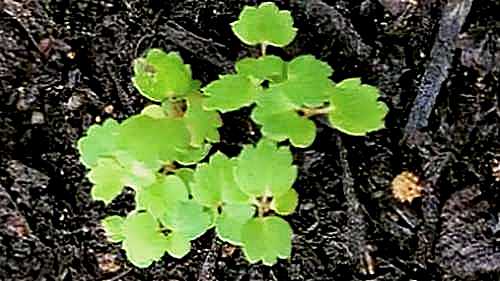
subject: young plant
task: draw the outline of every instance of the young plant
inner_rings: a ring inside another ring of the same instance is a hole
[[[386,105],[378,101],[379,95],[375,87],[361,84],[360,78],[350,78],[336,84],[328,78],[334,73],[330,66],[311,55],[301,55],[287,62],[276,56],[267,55],[267,46],[284,47],[294,39],[296,32],[290,12],[280,11],[274,3],[264,3],[256,7],[245,7],[238,20],[232,24],[233,31],[239,39],[248,45],[261,45],[262,56],[258,58],[244,58],[236,63],[236,73],[222,76],[202,89],[207,98],[204,108],[224,112],[231,111],[256,103],[251,119],[263,127],[261,129],[264,136],[278,142],[288,139],[292,145],[299,147],[307,147],[314,141],[316,133],[315,125],[308,117],[325,113],[334,128],[351,135],[363,135],[384,127],[383,119],[387,112]]]
[[[267,265],[273,265],[280,258],[289,258],[291,253],[291,247],[292,229],[288,223],[276,214],[287,215],[293,212],[298,202],[298,195],[291,187],[297,176],[297,169],[292,164],[292,156],[290,150],[285,147],[278,148],[276,144],[269,140],[262,140],[255,146],[246,146],[237,158],[231,159],[220,153],[216,153],[209,162],[198,165],[196,170],[191,188],[194,200],[212,210],[218,215],[215,221],[216,233],[222,240],[242,247],[244,253],[248,260],[253,263],[261,261]]]
[[[107,204],[120,194],[125,186],[135,189],[136,209],[125,218],[114,216],[103,219],[103,225],[112,242],[121,242],[129,260],[138,267],[145,267],[158,260],[167,252],[174,257],[181,257],[188,253],[190,248],[190,241],[197,238],[213,225],[215,217],[211,210],[190,199],[188,184],[192,170],[185,168],[176,169],[177,166],[194,164],[207,156],[212,142],[219,142],[218,128],[222,125],[218,112],[203,110],[202,103],[203,97],[199,90],[199,82],[192,80],[190,66],[184,65],[178,53],[166,53],[157,49],[151,49],[145,57],[135,61],[134,67],[135,75],[133,81],[140,93],[157,103],[145,107],[141,113],[133,116],[120,123],[112,119],[107,120],[101,125],[92,125],[86,135],[77,141],[82,163],[89,169],[88,178],[94,185],[91,192],[93,199],[102,201]]]
[[[111,216],[101,220],[110,242],[121,243],[131,263],[139,267],[146,267],[167,253],[176,259],[184,256],[190,251],[190,242],[213,227],[221,240],[240,246],[249,262],[273,265],[280,258],[288,258],[291,254],[292,227],[281,217],[293,213],[298,203],[298,194],[292,187],[297,175],[297,168],[293,165],[291,151],[285,146],[278,146],[277,142],[288,140],[293,146],[308,147],[315,139],[316,129],[309,117],[325,113],[333,127],[353,135],[362,135],[381,128],[388,107],[378,101],[379,94],[375,87],[362,85],[359,78],[347,79],[336,84],[329,79],[333,71],[329,65],[310,55],[301,55],[287,62],[274,55],[266,55],[268,46],[283,47],[292,42],[297,32],[289,11],[281,11],[272,3],[264,3],[256,7],[245,7],[232,28],[237,37],[248,45],[260,45],[262,56],[258,58],[244,58],[236,62],[236,72],[221,77],[200,90],[201,82],[192,79],[190,66],[185,64],[178,53],[152,49],[142,58],[135,60],[133,83],[140,93],[152,102],[139,113],[119,123],[111,118],[100,125],[93,125],[77,143],[82,163],[90,170],[87,176],[94,185],[91,191],[92,198],[108,204],[127,186],[135,190],[135,209],[125,217]],[[220,152],[209,155],[213,143],[219,142],[219,128],[222,122],[218,112],[232,111],[254,104],[251,119],[260,125],[264,138],[258,144],[245,146],[237,157],[229,158]]]

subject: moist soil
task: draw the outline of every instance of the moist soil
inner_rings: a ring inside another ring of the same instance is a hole
[[[350,137],[326,126],[321,118],[315,119],[318,126],[317,139],[311,147],[292,150],[300,174],[294,187],[301,197],[296,213],[287,217],[294,230],[292,257],[272,267],[246,263],[241,251],[221,242],[211,231],[193,243],[193,249],[185,258],[177,260],[167,256],[146,269],[139,269],[129,264],[119,246],[107,242],[98,221],[111,213],[124,215],[133,208],[133,192],[127,189],[108,206],[92,201],[85,168],[80,164],[75,144],[90,125],[111,117],[122,120],[140,111],[147,102],[131,85],[131,61],[153,46],[179,52],[192,67],[195,78],[207,83],[222,73],[231,72],[236,59],[257,54],[258,50],[241,44],[231,31],[229,23],[235,20],[244,4],[257,4],[249,0],[174,0],[170,1],[96,0],[2,0],[0,7],[0,280],[30,281],[143,280],[281,280],[500,280],[500,176],[499,95],[500,51],[499,0],[475,1],[458,36],[451,66],[429,120],[429,127],[419,131],[417,141],[408,139],[404,132],[421,77],[427,69],[445,1],[429,0],[410,1],[396,0],[289,0],[275,1],[281,8],[291,10],[299,31],[295,42],[283,50],[270,48],[269,52],[288,59],[299,54],[311,54],[331,64],[335,71],[333,81],[357,76],[381,89],[382,99],[390,109],[384,129],[363,137]],[[245,144],[254,143],[259,139],[258,126],[249,121],[250,108],[223,115],[222,142],[215,147],[229,155],[236,155]],[[391,193],[391,180],[404,171],[413,172],[423,190],[421,196],[410,203],[397,201]]]

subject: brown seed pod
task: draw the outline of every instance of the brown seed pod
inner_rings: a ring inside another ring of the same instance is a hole
[[[411,172],[404,171],[394,178],[391,184],[391,188],[393,195],[398,201],[403,202],[407,202],[411,203],[415,198],[421,197],[423,188],[420,184],[419,178]]]

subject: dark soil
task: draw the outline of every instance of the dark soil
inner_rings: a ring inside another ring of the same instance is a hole
[[[146,102],[131,85],[131,61],[151,47],[179,51],[192,66],[195,77],[206,83],[221,73],[231,71],[234,59],[257,52],[238,41],[229,28],[243,6],[255,2],[248,0],[157,0],[143,1],[121,0],[2,0],[0,9],[0,280],[76,281],[97,280],[281,280],[484,280],[500,280],[500,183],[492,173],[495,159],[500,160],[499,106],[500,42],[500,0],[475,0],[459,35],[448,76],[442,85],[427,128],[418,132],[418,141],[406,141],[404,130],[422,75],[426,70],[439,26],[444,1],[430,0],[405,1],[401,0],[285,0],[276,2],[293,13],[299,33],[294,43],[283,51],[273,49],[269,51],[288,57],[310,53],[330,63],[335,69],[334,80],[355,76],[379,87],[390,110],[385,129],[365,137],[349,137],[327,127],[318,119],[318,136],[314,145],[306,149],[293,149],[300,174],[295,187],[300,195],[300,204],[296,213],[289,217],[295,232],[292,258],[271,268],[247,264],[240,251],[218,241],[209,233],[194,243],[194,250],[185,258],[176,260],[166,256],[148,269],[140,270],[127,263],[120,247],[106,242],[99,220],[108,214],[126,214],[132,207],[132,192],[126,191],[109,206],[90,200],[90,186],[74,145],[91,124],[109,117],[121,120],[140,111]],[[221,150],[233,156],[245,144],[257,141],[256,126],[248,121],[248,110],[224,115]],[[391,194],[390,183],[401,171],[410,171],[419,176],[424,188],[423,196],[410,204],[398,202]]]

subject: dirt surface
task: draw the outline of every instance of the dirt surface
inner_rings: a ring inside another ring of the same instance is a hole
[[[131,61],[151,47],[178,51],[193,68],[194,77],[206,83],[221,73],[231,71],[235,58],[256,54],[256,50],[243,45],[233,36],[229,26],[244,5],[255,1],[229,0],[142,1],[112,0],[1,0],[0,12],[0,281],[173,280],[267,280],[378,280],[382,281],[401,280],[500,280],[500,179],[496,179],[493,170],[500,160],[499,106],[500,42],[500,0],[475,0],[450,51],[450,65],[429,119],[428,127],[407,138],[404,131],[422,76],[427,72],[435,44],[443,8],[458,1],[404,0],[289,0],[277,1],[279,7],[292,10],[299,31],[297,39],[283,51],[275,49],[269,51],[289,58],[295,55],[309,53],[330,63],[335,70],[334,81],[356,76],[379,87],[390,110],[385,129],[365,137],[349,137],[325,126],[323,120],[318,119],[318,138],[308,149],[293,149],[300,174],[295,186],[301,198],[297,212],[288,218],[295,232],[292,258],[271,268],[247,264],[240,251],[222,243],[210,232],[194,243],[193,252],[178,261],[167,256],[147,269],[140,270],[127,263],[119,245],[107,243],[98,221],[109,214],[126,214],[132,207],[134,194],[128,189],[108,206],[90,199],[90,186],[74,145],[91,124],[112,116],[120,120],[140,111],[146,102],[131,85]],[[231,155],[238,153],[242,145],[258,141],[257,127],[248,121],[248,109],[225,115],[221,142],[217,148]],[[423,195],[410,204],[397,201],[391,194],[390,182],[403,171],[411,171],[420,178]]]

